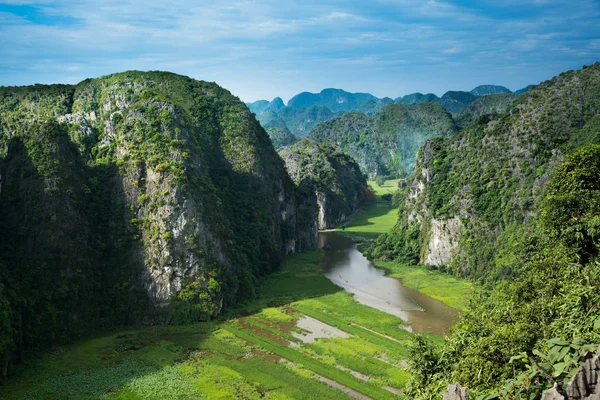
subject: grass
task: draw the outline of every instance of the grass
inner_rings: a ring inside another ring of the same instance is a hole
[[[420,265],[416,266],[412,265],[408,265],[393,261],[375,261],[374,264],[379,268],[386,270],[388,276],[400,279],[406,287],[417,290],[454,308],[461,310],[465,309],[474,290],[473,282],[462,279],[456,278],[446,273],[436,270],[431,270],[426,266]]]
[[[376,196],[377,201],[375,205],[370,205],[365,207],[356,213],[351,220],[338,224],[337,231],[342,234],[352,238],[357,241],[371,240],[388,231],[396,224],[398,216],[397,209],[393,208],[390,202],[381,200],[381,196],[385,194],[393,194],[397,189],[398,180],[388,180],[383,186],[379,186],[373,181],[368,181],[369,185],[373,190]]]
[[[259,399],[267,393],[271,399],[346,399],[347,394],[320,381],[319,375],[375,399],[385,399],[395,397],[382,386],[402,389],[409,377],[408,372],[399,366],[406,357],[410,334],[399,327],[401,319],[360,304],[324,277],[317,263],[323,259],[323,251],[317,250],[289,256],[282,269],[268,278],[259,289],[260,299],[232,313],[223,322],[209,322],[183,326],[142,327],[115,333],[58,348],[36,360],[32,360],[18,370],[17,375],[2,388],[2,399],[186,399],[199,397],[229,399]],[[291,335],[296,321],[306,314],[350,333],[348,338],[323,338],[311,343],[302,343]],[[368,381],[361,380],[352,375],[351,370],[368,376]],[[391,336],[394,340],[376,334],[360,326]],[[295,341],[299,347],[286,346],[285,341]]]
[[[267,396],[274,399],[347,399],[347,394],[322,382],[321,376],[374,399],[397,398],[383,387],[402,389],[410,377],[405,367],[412,334],[400,327],[406,323],[399,318],[356,302],[353,297],[329,281],[318,264],[325,258],[322,249],[293,255],[287,258],[282,268],[267,278],[257,290],[258,299],[235,310],[231,310],[219,321],[199,323],[185,326],[142,327],[121,331],[58,348],[20,367],[15,377],[2,388],[1,399],[189,399],[198,397],[225,399],[257,399]],[[457,308],[463,307],[462,296],[471,285],[441,273],[389,263],[378,263],[393,276],[401,278],[407,286],[420,290]],[[395,222],[395,210],[388,206],[374,206],[359,213],[343,233],[373,237],[388,230]],[[346,332],[350,337],[321,338],[311,343],[304,343],[294,336],[296,320],[306,315]],[[386,185],[377,192],[388,189]]]
[[[460,310],[464,310],[474,289],[472,282],[456,278],[437,270],[432,270],[425,266],[407,265],[392,261],[385,262],[375,261],[376,266],[387,271],[388,276],[400,279],[405,286],[419,291],[452,307]],[[381,200],[381,196],[385,194],[392,194],[397,190],[398,180],[387,180],[384,185],[380,186],[374,181],[368,181],[369,185],[373,190],[378,201],[376,205],[369,206],[361,210],[350,220],[338,226],[338,232],[359,242],[371,240],[388,231],[397,223],[397,210],[391,207],[389,203]],[[343,225],[346,229],[339,230]]]

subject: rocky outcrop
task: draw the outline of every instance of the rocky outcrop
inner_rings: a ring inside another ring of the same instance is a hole
[[[10,311],[1,315],[21,315],[9,324],[16,328],[12,354],[33,346],[40,347],[102,328],[136,322],[186,321],[210,318],[223,308],[254,296],[255,285],[261,277],[276,269],[285,254],[317,246],[317,210],[315,190],[307,190],[308,183],[295,186],[265,132],[244,104],[218,85],[163,72],[142,73],[133,71],[84,81],[75,86],[65,85],[0,88],[0,262],[0,286],[11,295]]]
[[[600,347],[592,358],[587,359],[581,367],[577,371],[567,386],[565,391],[561,392],[556,384],[542,396],[542,400],[600,400]]]
[[[444,394],[443,399],[444,400],[469,400],[469,396],[468,391],[464,388],[461,387],[460,384],[456,383],[448,386],[448,393]]]
[[[345,220],[357,210],[362,203],[369,200],[370,193],[368,192],[366,180],[355,161],[350,157],[330,145],[320,144],[310,140],[304,139],[294,145],[281,149],[280,154],[284,161],[288,172],[293,180],[297,183],[311,184],[316,197],[318,209],[318,229],[325,229],[333,228],[337,223]]]
[[[437,266],[448,265],[458,249],[459,240],[461,235],[465,229],[459,217],[457,216],[446,220],[438,220],[434,218],[431,221],[431,231],[423,263]]]

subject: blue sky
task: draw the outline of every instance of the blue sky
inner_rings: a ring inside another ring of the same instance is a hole
[[[413,0],[319,1],[315,0],[217,1],[213,2],[176,0],[155,2],[146,0],[54,1],[0,0],[0,85],[18,85],[38,83],[75,83],[87,78],[130,69],[145,70],[166,70],[218,83],[245,101],[281,96],[286,101],[295,93],[333,87],[394,97],[417,91],[441,94],[448,90],[469,90],[480,84],[501,84],[513,90],[548,79],[561,72],[600,60],[600,0],[509,0],[451,1]]]

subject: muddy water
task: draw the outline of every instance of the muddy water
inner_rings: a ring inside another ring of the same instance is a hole
[[[455,323],[458,316],[458,311],[415,290],[404,287],[399,279],[386,277],[384,271],[375,267],[363,254],[358,251],[352,240],[332,232],[320,232],[319,237],[319,247],[324,248],[326,257],[324,262],[325,274],[332,282],[353,294],[356,300],[361,303],[378,309],[387,313],[398,316],[410,324],[410,330],[414,332],[429,332],[442,335]]]

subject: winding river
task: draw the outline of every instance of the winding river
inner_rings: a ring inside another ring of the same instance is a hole
[[[353,295],[358,302],[373,307],[390,314],[398,316],[409,323],[411,332],[430,332],[441,336],[455,323],[458,316],[458,311],[415,290],[405,287],[400,280],[386,276],[384,271],[376,267],[358,250],[352,240],[334,232],[319,232],[319,246],[325,250],[325,260],[323,264],[326,276],[334,283]]]

